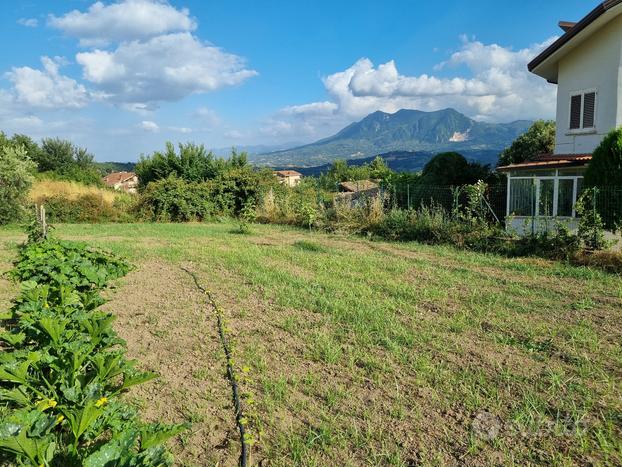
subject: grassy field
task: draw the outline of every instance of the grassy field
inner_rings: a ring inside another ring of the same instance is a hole
[[[622,278],[600,272],[536,259],[509,259],[417,244],[391,244],[271,226],[253,226],[249,235],[236,234],[234,223],[211,224],[61,225],[54,232],[62,238],[82,240],[126,256],[137,268],[112,290],[107,308],[117,315],[116,329],[128,342],[129,353],[147,369],[158,371],[162,378],[130,393],[129,397],[144,408],[149,419],[192,422],[192,427],[172,447],[181,465],[236,465],[240,453],[223,353],[218,337],[214,313],[182,267],[195,271],[201,283],[212,292],[224,311],[242,389],[249,430],[257,441],[252,450],[251,463],[268,462],[272,465],[431,465],[622,464]],[[21,235],[15,228],[0,230],[0,270],[8,269]],[[6,282],[0,283],[0,304],[6,305],[16,288]]]

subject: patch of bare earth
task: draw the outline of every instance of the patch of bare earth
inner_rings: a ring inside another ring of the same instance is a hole
[[[193,426],[176,439],[171,448],[179,465],[237,465],[239,453],[239,439],[232,408],[230,387],[225,377],[225,361],[212,310],[208,306],[204,295],[197,290],[190,276],[179,268],[163,261],[149,261],[141,264],[122,281],[118,289],[110,293],[111,299],[104,307],[118,316],[114,328],[128,343],[128,357],[138,359],[140,369],[158,372],[160,376],[157,380],[133,388],[127,396],[143,407],[144,420],[171,423],[190,422]]]

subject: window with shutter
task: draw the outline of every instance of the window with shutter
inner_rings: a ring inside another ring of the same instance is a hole
[[[583,95],[580,94],[571,96],[570,115],[570,129],[579,129],[581,126],[581,112],[582,96]]]
[[[594,92],[590,92],[585,94],[584,93],[583,104],[583,128],[593,128],[594,126],[595,105],[596,93]]]

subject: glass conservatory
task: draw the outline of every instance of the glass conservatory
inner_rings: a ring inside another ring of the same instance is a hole
[[[497,170],[507,173],[506,228],[520,234],[524,234],[551,229],[559,222],[566,224],[571,230],[577,227],[575,206],[582,189],[583,179],[587,161],[592,157],[574,155],[569,159],[553,159],[553,156],[540,156],[548,158],[502,167]]]

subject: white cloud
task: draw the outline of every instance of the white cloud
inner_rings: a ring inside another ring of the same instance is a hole
[[[191,94],[213,91],[226,86],[236,85],[257,74],[254,70],[247,69],[243,59],[237,56],[223,51],[217,47],[205,44],[189,33],[175,33],[155,37],[143,42],[137,41],[120,44],[114,51],[96,50],[76,54],[76,61],[82,66],[84,78],[96,85],[114,101],[128,103],[149,103],[178,100]]]
[[[38,20],[35,18],[21,18],[19,19],[18,19],[17,23],[23,26],[28,27],[34,28],[38,26]]]
[[[299,115],[303,114],[307,115],[311,114],[320,115],[329,115],[334,113],[338,109],[338,105],[333,102],[325,101],[323,102],[317,102],[308,104],[289,106],[282,109],[281,112],[286,115]]]
[[[86,88],[75,80],[59,73],[60,66],[64,64],[64,60],[60,58],[41,57],[43,70],[34,69],[29,67],[15,67],[5,75],[13,83],[13,97],[17,102],[31,107],[52,109],[69,108],[80,108],[85,106],[91,97]]]
[[[350,122],[377,110],[394,112],[402,108],[408,108],[428,111],[451,107],[455,108],[473,118],[489,121],[510,121],[519,119],[550,118],[555,114],[555,86],[528,72],[527,63],[556,38],[517,51],[494,44],[484,44],[471,38],[462,37],[462,46],[446,60],[434,68],[436,72],[444,72],[441,76],[427,75],[409,76],[400,74],[394,61],[375,66],[368,58],[362,58],[345,70],[327,76],[322,80],[330,100],[283,108],[265,124],[262,132],[275,136],[324,136]],[[468,70],[464,75],[446,77],[457,67]]]
[[[154,133],[159,132],[160,129],[156,122],[145,120],[140,123],[140,126],[143,130]]]
[[[193,132],[194,131],[190,128],[186,127],[176,127],[172,126],[167,128],[170,129],[168,130],[178,133],[185,134],[189,134]]]
[[[107,5],[101,2],[93,3],[86,12],[74,10],[60,17],[50,16],[47,23],[53,27],[61,30],[66,34],[80,39],[80,44],[84,46],[102,46],[110,43],[143,39],[171,32],[192,31],[197,28],[196,22],[190,17],[187,9],[177,9],[165,2],[154,0],[125,0]]]

